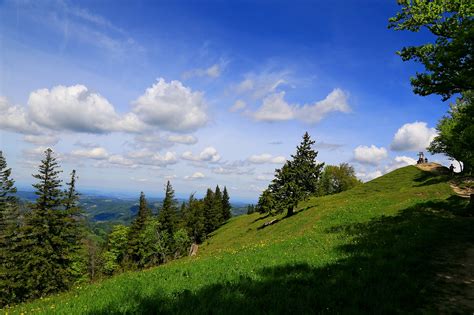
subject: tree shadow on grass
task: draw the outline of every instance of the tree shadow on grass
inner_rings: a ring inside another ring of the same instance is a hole
[[[445,174],[444,172],[440,174],[433,173],[428,171],[422,171],[422,172],[416,179],[415,177],[415,182],[420,183],[414,186],[419,187],[432,185],[437,184],[443,182],[447,182],[450,178],[449,174]]]
[[[206,286],[196,291],[186,291],[177,292],[171,297],[165,297],[158,292],[153,296],[145,297],[136,292],[130,297],[133,301],[133,309],[125,310],[114,304],[91,313],[98,314],[126,313],[135,314],[155,314],[159,313],[182,314],[239,314],[336,313],[367,314],[436,313],[437,309],[436,301],[442,292],[437,274],[447,268],[447,264],[439,263],[447,252],[455,256],[464,248],[473,244],[474,220],[454,215],[467,205],[456,199],[448,199],[443,201],[420,203],[413,207],[404,210],[395,216],[383,216],[365,223],[341,225],[328,229],[327,233],[341,234],[352,240],[336,249],[342,258],[321,267],[315,267],[305,263],[282,265],[275,267],[261,268],[258,273],[258,281],[244,275],[232,282],[225,282]],[[456,309],[460,313],[469,313],[473,310]]]

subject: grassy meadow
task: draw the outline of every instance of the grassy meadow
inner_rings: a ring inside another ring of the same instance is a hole
[[[59,314],[144,314],[166,313],[189,314],[357,313],[365,314],[418,313],[436,313],[441,306],[448,312],[455,311],[463,313],[463,309],[450,309],[449,303],[444,301],[447,285],[439,275],[453,268],[452,262],[463,257],[466,249],[474,244],[474,220],[467,216],[467,202],[453,194],[445,176],[439,176],[408,166],[340,194],[314,198],[301,202],[295,215],[268,217],[258,214],[240,216],[232,219],[215,232],[200,248],[197,256],[181,259],[162,266],[138,272],[128,272],[95,284],[80,286],[69,292],[45,298],[2,310],[10,314],[50,313]],[[264,222],[278,219],[273,225],[264,226]]]

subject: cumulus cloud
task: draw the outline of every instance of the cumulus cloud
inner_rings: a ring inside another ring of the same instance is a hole
[[[71,156],[81,158],[85,158],[101,160],[106,159],[109,157],[107,150],[102,147],[95,147],[97,148],[87,149],[73,150],[70,154]]]
[[[107,162],[113,165],[128,167],[135,167],[137,166],[135,162],[134,161],[124,157],[121,155],[112,155],[108,158]]]
[[[254,112],[249,113],[251,117],[258,121],[281,121],[297,119],[310,124],[313,124],[318,122],[331,112],[339,112],[346,113],[350,112],[350,108],[348,104],[348,95],[340,89],[335,89],[327,95],[325,99],[311,104],[307,104],[302,106],[297,104],[288,104],[284,98],[285,96],[285,92],[280,92],[271,94],[264,98],[261,106]]]
[[[383,146],[379,148],[374,145],[369,146],[371,147],[361,145],[361,146],[356,147],[354,150],[354,159],[358,162],[364,164],[368,164],[377,165],[388,156],[387,151]]]
[[[283,156],[274,156],[270,154],[264,153],[263,154],[257,155],[253,155],[248,158],[247,161],[253,164],[262,164],[266,163],[277,164],[281,164],[285,162],[286,158]]]
[[[194,155],[191,151],[187,151],[182,154],[182,158],[186,160],[201,162],[218,162],[221,158],[217,151],[214,147],[207,147],[197,155]]]
[[[34,134],[36,135],[41,133],[41,129],[34,123],[30,121],[27,111],[23,107],[16,105],[11,104],[6,97],[0,96],[0,129],[16,132],[24,134]]]
[[[148,124],[164,130],[179,132],[184,132],[193,131],[205,125],[208,121],[208,116],[206,112],[207,105],[201,92],[193,92],[190,88],[186,87],[179,81],[172,81],[168,83],[162,78],[159,78],[157,82],[147,89],[143,95],[133,102],[133,111],[143,121]]]
[[[429,128],[426,122],[417,122],[404,124],[396,133],[391,144],[391,149],[395,151],[424,151],[437,134],[435,128]]]
[[[106,133],[112,131],[122,131],[137,132],[144,126],[133,113],[122,117],[119,116],[112,105],[108,100],[99,94],[91,91],[84,85],[65,86],[59,85],[50,89],[40,89],[31,93],[28,100],[28,113],[31,120],[44,127],[55,130],[65,130],[78,132],[99,133]]]
[[[195,173],[189,176],[185,176],[184,179],[189,180],[197,180],[205,178],[205,175],[203,173],[199,172],[195,172]]]
[[[251,115],[255,120],[260,121],[280,121],[289,120],[294,118],[295,106],[291,106],[284,100],[285,92],[281,92],[272,94],[264,98],[262,105],[258,108],[256,112],[252,113]]]
[[[236,112],[241,110],[245,108],[247,105],[245,101],[238,99],[229,110],[232,112]]]
[[[328,114],[332,112],[350,113],[350,108],[347,101],[348,96],[345,92],[340,89],[336,88],[330,93],[322,100],[309,105],[305,105],[297,109],[295,116],[299,119],[305,122],[313,124],[318,122]]]

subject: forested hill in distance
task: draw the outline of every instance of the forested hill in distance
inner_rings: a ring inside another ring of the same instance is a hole
[[[92,222],[96,223],[117,224],[129,224],[136,215],[138,210],[138,193],[136,198],[112,193],[84,193],[80,195],[80,205],[88,219]],[[244,214],[247,212],[247,203],[237,201],[235,202],[231,202],[232,208],[232,215],[236,216]],[[23,202],[33,202],[37,197],[33,191],[19,190],[17,193],[19,199]],[[148,198],[150,206],[152,206],[155,212],[160,208],[163,200],[163,198],[155,198],[152,197]],[[177,198],[178,203],[186,202],[188,199],[181,198]]]
[[[474,221],[469,215],[468,201],[456,195],[449,185],[449,176],[430,173],[409,165],[340,194],[312,198],[299,204],[293,216],[278,215],[273,217],[256,213],[233,218],[217,230],[201,245],[197,256],[184,258],[153,268],[137,272],[128,272],[94,284],[78,286],[71,291],[17,306],[6,311],[13,314],[34,310],[40,313],[77,314],[189,314],[215,314],[351,313],[355,314],[423,313],[468,313],[470,301],[452,300],[452,292],[463,296],[470,287],[459,284],[469,265],[462,263],[473,244]]]

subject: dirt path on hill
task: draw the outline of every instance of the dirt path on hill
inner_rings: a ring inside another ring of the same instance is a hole
[[[464,248],[453,249],[448,253],[440,253],[439,261],[445,268],[444,272],[437,274],[440,286],[441,298],[435,306],[437,313],[444,314],[474,314],[474,243]],[[470,198],[470,195],[474,193],[474,178],[454,178],[448,182],[450,186],[457,195],[464,198]],[[423,163],[415,166],[424,171],[428,171],[438,175],[449,175],[449,169],[437,163]],[[474,217],[466,217],[465,220],[474,220]],[[456,258],[453,258],[453,252],[457,252]]]

